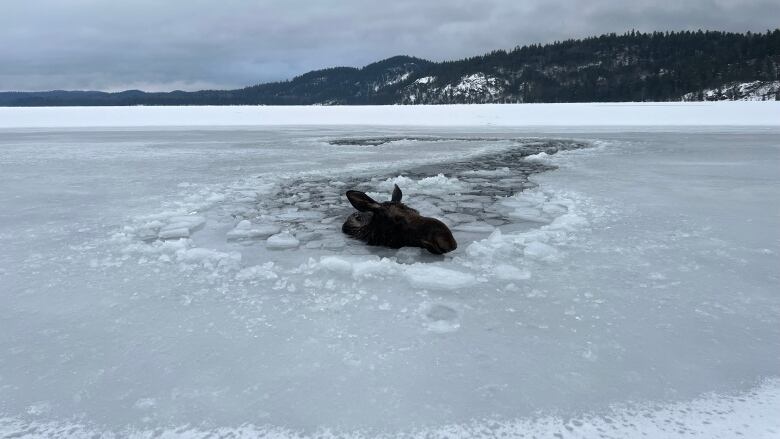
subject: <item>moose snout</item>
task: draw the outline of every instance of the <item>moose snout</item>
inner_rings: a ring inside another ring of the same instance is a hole
[[[457,247],[457,243],[453,236],[439,235],[425,242],[425,248],[432,253],[437,254],[443,254],[455,250]]]
[[[435,239],[437,246],[441,249],[443,253],[449,252],[455,250],[457,247],[457,243],[452,236],[442,236]]]

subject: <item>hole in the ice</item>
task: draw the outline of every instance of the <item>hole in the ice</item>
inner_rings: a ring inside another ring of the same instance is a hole
[[[441,142],[445,141],[454,142],[512,142],[527,147],[540,146],[548,146],[551,140],[520,138],[490,137],[471,137],[467,136],[463,137],[437,136],[407,136],[398,135],[394,136],[356,137],[345,137],[326,140],[328,144],[336,146],[379,146],[394,142],[400,142],[404,141],[413,142]],[[551,150],[552,154],[558,150]],[[547,152],[544,150],[537,152]]]
[[[555,168],[543,161],[523,159],[528,156],[541,153],[552,154],[560,151],[587,147],[586,143],[568,140],[464,138],[388,136],[384,137],[341,139],[330,140],[333,145],[377,145],[399,140],[436,141],[440,140],[459,141],[509,140],[517,143],[517,147],[497,153],[452,162],[431,164],[402,169],[384,175],[288,178],[269,184],[274,190],[254,193],[245,188],[238,190],[208,216],[234,218],[233,227],[224,232],[224,242],[240,245],[262,245],[270,249],[292,249],[354,254],[368,254],[396,259],[401,263],[442,260],[440,256],[429,255],[424,252],[405,252],[368,246],[360,241],[345,236],[341,231],[342,222],[354,211],[344,195],[347,189],[360,190],[383,200],[388,197],[395,183],[405,192],[405,201],[425,216],[437,218],[450,228],[459,244],[459,252],[471,242],[485,238],[498,229],[509,231],[540,227],[567,211],[565,206],[537,203],[512,196],[536,185],[528,180],[530,175]],[[147,222],[135,229],[136,239],[148,242],[190,238],[207,224],[205,215],[195,213]]]

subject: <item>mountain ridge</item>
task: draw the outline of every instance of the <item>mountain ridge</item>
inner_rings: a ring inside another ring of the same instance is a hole
[[[585,38],[522,46],[452,61],[435,62],[401,54],[360,67],[333,67],[310,71],[289,80],[254,85],[234,90],[215,90],[155,92],[128,90],[117,92],[84,91],[0,92],[0,106],[195,105],[353,105],[550,102],[686,101],[694,100],[737,99],[777,100],[780,92],[775,84],[780,78],[780,28],[762,33],[736,33],[713,31],[697,31],[609,34]]]

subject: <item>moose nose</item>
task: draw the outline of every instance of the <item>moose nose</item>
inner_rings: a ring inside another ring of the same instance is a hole
[[[435,243],[437,248],[443,253],[449,252],[455,250],[457,247],[457,243],[454,238],[442,236],[435,238]]]

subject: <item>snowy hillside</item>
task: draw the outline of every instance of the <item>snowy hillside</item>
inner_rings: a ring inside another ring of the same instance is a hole
[[[402,104],[409,104],[433,102],[491,103],[500,101],[504,99],[507,82],[483,73],[477,73],[461,77],[457,83],[440,86],[435,85],[436,78],[432,76],[420,78],[404,88],[401,101]]]
[[[772,101],[779,100],[780,92],[780,81],[753,81],[749,82],[734,82],[715,89],[707,89],[697,92],[686,93],[681,100],[685,101],[719,101],[723,100],[752,101]]]

